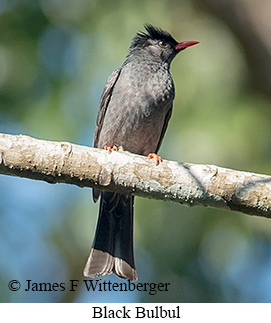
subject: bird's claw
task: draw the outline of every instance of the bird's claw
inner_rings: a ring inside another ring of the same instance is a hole
[[[147,157],[155,160],[157,165],[159,165],[162,161],[161,157],[154,153],[149,153]]]
[[[116,151],[118,151],[118,149],[115,145],[111,147],[106,145],[105,147],[104,145],[104,149],[109,152]]]

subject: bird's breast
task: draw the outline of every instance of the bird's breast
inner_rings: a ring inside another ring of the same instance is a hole
[[[114,87],[110,101],[108,105],[99,141],[99,146],[109,145],[110,146],[116,145],[121,146],[126,150],[140,154],[147,154],[156,150],[167,112],[171,108],[174,97],[174,85],[170,74],[167,70],[153,66],[149,66],[145,68],[134,66],[135,68],[123,69],[119,78]]]

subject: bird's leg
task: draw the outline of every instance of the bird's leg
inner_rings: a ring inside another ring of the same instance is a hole
[[[157,165],[159,165],[162,161],[161,157],[154,153],[149,153],[147,157],[155,160]]]
[[[104,149],[108,151],[108,152],[117,151],[118,151],[118,149],[115,145],[111,147],[110,147],[106,145],[105,147],[104,145]]]

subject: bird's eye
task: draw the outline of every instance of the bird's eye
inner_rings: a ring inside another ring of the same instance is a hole
[[[163,41],[159,41],[158,45],[163,48],[164,48],[168,45]]]

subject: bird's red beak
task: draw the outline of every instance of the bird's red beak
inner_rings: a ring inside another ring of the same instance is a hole
[[[185,41],[181,42],[178,42],[178,43],[175,48],[178,52],[179,51],[188,47],[195,45],[199,43],[198,41]]]

